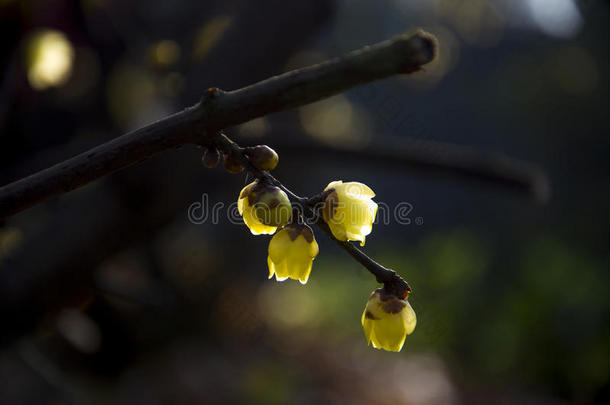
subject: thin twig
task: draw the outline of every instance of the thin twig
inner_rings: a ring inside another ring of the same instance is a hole
[[[408,283],[403,279],[393,270],[386,268],[369,257],[351,242],[347,241],[341,241],[336,239],[325,222],[320,220],[315,225],[321,230],[331,239],[371,273],[375,276],[378,283],[383,283],[387,291],[401,297],[408,294],[412,291]]]
[[[347,54],[314,66],[285,73],[235,91],[226,92],[215,88],[208,89],[198,104],[147,126],[126,134],[56,165],[0,188],[0,218],[9,216],[53,196],[67,192],[168,149],[177,148],[188,143],[201,144],[206,142],[209,133],[275,112],[304,105],[337,94],[355,86],[394,75],[415,72],[434,58],[437,46],[436,39],[431,35],[419,30],[410,35],[401,35],[389,40]]]
[[[294,203],[300,205],[307,204],[309,200],[308,198],[301,197],[296,194],[283,185],[283,184],[268,172],[259,169],[251,163],[241,147],[222,132],[218,132],[211,140],[224,154],[230,154],[237,158],[246,169],[254,178],[265,179],[270,183],[282,189]]]

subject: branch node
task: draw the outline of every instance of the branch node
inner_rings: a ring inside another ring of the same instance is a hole
[[[404,53],[409,56],[406,57],[406,61],[401,68],[401,73],[406,74],[413,73],[422,70],[422,65],[429,63],[436,58],[438,46],[438,41],[434,36],[420,29],[419,29],[409,36],[409,40],[405,42],[407,43],[408,51]]]
[[[378,275],[377,281],[384,284],[384,289],[386,292],[396,296],[402,299],[406,299],[411,292],[412,291],[408,283],[398,275],[395,271],[387,269],[389,271],[393,273],[390,277],[382,277],[386,280],[381,279]]]
[[[219,88],[213,87],[211,87],[206,90],[202,96],[201,100],[202,104],[203,104],[211,100],[215,99],[221,95],[225,92]]]

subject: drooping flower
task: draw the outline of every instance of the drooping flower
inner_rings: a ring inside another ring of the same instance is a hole
[[[322,211],[324,220],[329,226],[335,238],[342,241],[351,240],[359,240],[362,247],[365,243],[365,237],[372,232],[372,225],[376,215],[378,206],[372,199],[376,194],[367,186],[358,182],[352,182],[332,181],[324,190],[334,189],[326,198],[324,208]]]
[[[290,201],[284,191],[275,186],[255,180],[242,189],[238,199],[238,211],[242,216],[245,223],[253,235],[266,234],[272,234],[276,232],[277,228],[282,226],[290,220],[292,213]]]
[[[401,299],[392,294],[387,293],[383,288],[376,289],[367,302],[366,306],[361,318],[361,321],[368,344],[372,344],[374,348],[397,352],[402,349],[406,336],[412,333],[416,325],[416,316],[407,299]]]
[[[311,270],[313,261],[318,254],[319,249],[312,230],[309,226],[302,224],[291,223],[282,228],[272,239],[269,244],[268,255],[269,278],[275,276],[278,281],[283,281],[289,278],[300,281],[303,284],[307,283]]]

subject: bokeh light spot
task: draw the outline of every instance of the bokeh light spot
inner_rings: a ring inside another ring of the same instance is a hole
[[[348,147],[357,147],[367,143],[371,132],[367,130],[368,126],[368,120],[365,112],[357,110],[356,106],[351,103],[348,98],[342,95],[337,95],[328,99],[307,105],[299,109],[300,120],[304,129],[308,134],[317,139],[330,144],[335,144]]]
[[[102,339],[102,333],[98,326],[93,320],[83,313],[74,309],[64,309],[59,314],[57,320],[57,328],[61,336],[62,336],[79,351],[89,354],[97,352],[100,347]]]
[[[220,39],[228,28],[231,26],[232,21],[232,17],[228,16],[218,16],[207,22],[204,26],[200,28],[195,37],[193,49],[193,58],[196,60],[200,60],[206,57],[209,52]]]
[[[55,30],[46,30],[35,33],[30,39],[27,48],[27,75],[30,85],[37,90],[43,90],[55,86],[59,86],[63,84],[69,79],[72,69],[74,57],[74,50],[72,45],[65,35],[59,31]]]
[[[280,329],[288,329],[302,327],[311,327],[318,323],[317,317],[320,310],[314,295],[309,289],[302,288],[300,284],[288,282],[278,283],[272,283],[270,282],[261,288],[259,292],[258,301],[261,313],[272,327]]]
[[[579,10],[573,0],[528,0],[528,4],[532,17],[540,29],[547,34],[553,36],[563,38],[570,38],[577,34],[582,26],[583,20]]]
[[[157,91],[156,87],[157,79],[151,72],[138,66],[127,63],[118,62],[109,75],[106,82],[106,89],[108,106],[111,116],[116,123],[123,127],[128,128],[134,126],[134,123],[138,116],[150,106],[154,101]]]
[[[162,40],[152,45],[150,52],[152,60],[154,64],[160,67],[168,67],[174,64],[180,58],[181,50],[179,44],[174,41],[170,40]]]
[[[19,228],[13,227],[7,227],[0,230],[0,265],[3,260],[20,246],[24,238],[23,232]]]
[[[252,120],[238,126],[238,130],[239,134],[243,136],[254,137],[260,137],[264,135],[269,130],[270,126],[268,121],[265,117],[261,117],[256,119]]]

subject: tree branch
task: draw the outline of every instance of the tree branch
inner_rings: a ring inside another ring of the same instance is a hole
[[[344,91],[354,86],[397,74],[415,72],[434,58],[437,46],[435,37],[419,30],[409,35],[401,35],[389,40],[347,54],[320,64],[279,75],[238,90],[228,92],[212,88],[208,89],[198,104],[147,126],[124,135],[56,165],[0,188],[0,219],[12,215],[53,196],[65,193],[111,173],[168,149],[176,148],[189,143],[206,143],[209,133],[278,111],[304,105]]]

